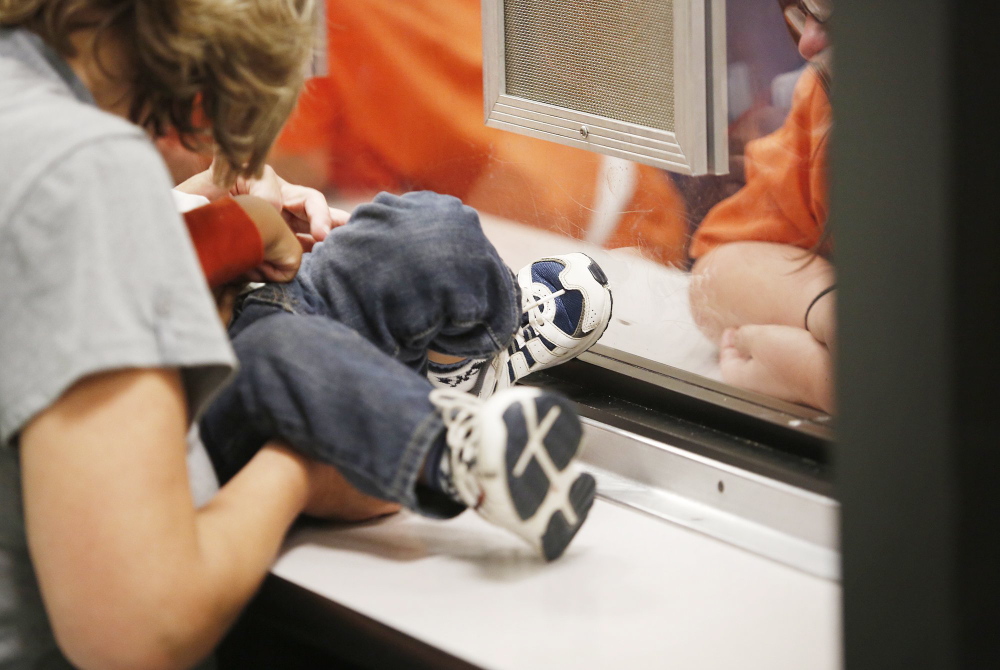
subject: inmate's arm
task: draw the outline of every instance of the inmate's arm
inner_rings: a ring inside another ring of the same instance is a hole
[[[799,247],[772,243],[747,241],[726,243],[707,253],[693,266],[690,296],[694,318],[705,334],[720,344],[720,368],[723,380],[734,385],[792,402],[808,405],[829,412],[834,411],[833,370],[832,352],[835,346],[835,292],[823,292],[834,284],[833,265],[821,257],[811,257]],[[806,310],[821,293],[809,312],[808,331],[805,327]]]
[[[697,324],[713,341],[719,341],[724,330],[750,324],[765,325],[780,325],[803,328],[806,310],[815,297],[835,282],[833,265],[821,257],[812,257],[807,251],[788,245],[754,241],[721,244],[700,258],[693,267],[690,295],[692,311]],[[835,296],[830,292],[814,305],[809,318],[809,331],[818,342],[832,347],[835,340],[834,308]]]
[[[791,402],[810,406],[829,412],[834,412],[833,360],[830,349],[817,341],[812,335],[802,328],[777,325],[747,325],[726,331],[720,344],[719,364],[723,379],[727,383]]]

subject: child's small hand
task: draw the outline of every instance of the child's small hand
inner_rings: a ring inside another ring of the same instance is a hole
[[[283,179],[269,166],[265,166],[262,176],[257,179],[238,179],[231,192],[234,195],[243,194],[256,196],[269,202],[279,213],[298,239],[304,251],[310,251],[315,244],[324,240],[331,229],[336,225],[333,217],[333,213],[322,193],[314,189],[289,183]]]
[[[264,263],[248,277],[253,281],[266,281],[287,282],[294,278],[300,265],[303,249],[296,236],[272,207],[265,201],[254,196],[243,195],[233,198],[253,221],[259,231],[264,249]]]

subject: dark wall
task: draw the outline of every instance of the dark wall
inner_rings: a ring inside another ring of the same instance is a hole
[[[997,631],[1000,623],[999,555],[996,539],[1000,509],[994,482],[1000,472],[1000,285],[1000,223],[995,202],[1000,171],[1000,131],[998,127],[998,11],[994,5],[936,0],[837,0],[835,18],[834,141],[832,226],[836,230],[840,321],[837,484],[842,503],[847,668],[1000,668]]]

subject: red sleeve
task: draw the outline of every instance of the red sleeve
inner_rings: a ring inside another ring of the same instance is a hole
[[[185,213],[184,217],[204,273],[210,286],[216,287],[232,280],[259,266],[264,260],[263,243],[256,226],[247,213],[232,198],[224,198]]]

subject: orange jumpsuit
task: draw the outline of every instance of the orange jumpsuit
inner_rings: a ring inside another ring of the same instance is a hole
[[[819,243],[826,225],[828,213],[827,152],[832,121],[832,110],[826,90],[814,68],[808,68],[797,85],[791,110],[783,126],[772,134],[748,143],[745,156],[746,184],[740,190],[711,209],[693,238],[689,254],[697,259],[721,244],[738,241],[762,241],[780,243],[811,249]]]
[[[327,0],[329,76],[310,81],[278,144],[277,152],[286,156],[324,152],[328,185],[347,192],[398,191],[426,189],[455,195],[479,210],[576,237],[584,237],[597,200],[602,157],[590,152],[486,127],[483,120],[480,0]],[[688,233],[683,202],[666,173],[647,166],[639,166],[637,188],[625,202],[624,211],[606,246],[639,246],[661,262],[684,262]]]

